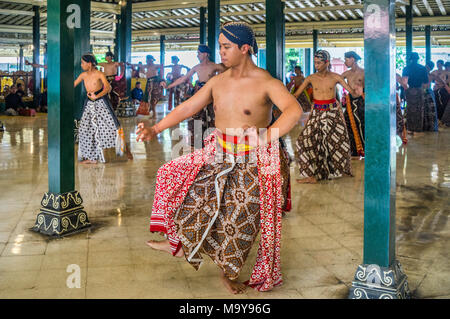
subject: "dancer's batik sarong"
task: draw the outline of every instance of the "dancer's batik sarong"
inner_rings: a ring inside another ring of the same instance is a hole
[[[181,102],[182,95],[182,91],[185,90],[185,86],[184,83],[173,88],[169,89],[168,96],[169,94],[168,106],[168,110],[171,110],[173,106],[174,107],[175,107],[182,103]],[[174,77],[172,80],[172,82],[174,82],[180,77]]]
[[[78,157],[79,161],[86,160],[98,161],[103,163],[106,162],[105,150],[109,149],[113,149],[118,156],[123,155],[125,145],[124,144],[123,130],[117,118],[107,97],[104,96],[94,101],[86,98],[83,114],[79,124],[78,135]]]
[[[403,143],[406,144],[407,142],[407,135],[405,123],[403,115],[401,108],[401,103],[400,98],[398,93],[396,93],[396,131],[397,135],[401,138]]]
[[[162,79],[158,76],[153,76],[155,77],[148,78],[147,81],[145,89],[143,101],[147,102],[149,103],[149,107],[154,106],[158,103],[161,98],[162,94],[162,90],[161,83]]]
[[[265,146],[257,148],[250,148],[247,142],[240,145],[235,137],[227,137],[216,130],[205,139],[205,147],[187,155],[178,158],[162,166],[158,171],[156,188],[150,226],[150,231],[162,232],[167,235],[174,256],[182,246],[187,261],[197,269],[202,261],[202,254],[209,255],[229,279],[237,279],[260,229],[261,233],[257,259],[250,280],[249,285],[261,291],[269,290],[282,282],[280,263],[281,223],[282,211],[286,201],[287,179],[289,172],[286,155],[280,148],[278,141],[273,142],[271,147]]]
[[[347,105],[344,109],[344,116],[349,138],[351,153],[352,156],[364,156],[365,142],[365,122],[364,99],[362,96],[355,98],[350,95],[352,94],[346,94],[346,101]]]
[[[424,96],[422,88],[408,88],[405,93],[407,102],[406,109],[406,127],[408,131],[415,132],[422,132],[424,124]]]
[[[320,101],[315,100],[312,106],[312,110],[309,118],[298,138],[296,142],[296,147],[298,152],[296,160],[299,167],[300,175],[303,178],[313,177],[317,180],[321,180],[341,177],[343,174],[352,175],[351,168],[349,140],[347,130],[340,107],[339,101],[334,100]]]
[[[124,76],[120,77],[120,78],[115,75],[106,76],[107,80],[111,86],[111,90],[109,94],[109,99],[110,99],[113,110],[116,110],[120,103],[120,99],[124,97],[126,93],[126,80]]]
[[[442,124],[448,127],[450,127],[450,99],[448,99],[447,102],[447,104],[444,110],[444,112],[441,119]]]
[[[424,125],[423,130],[426,131],[438,131],[437,113],[434,92],[430,89],[429,88],[424,91]]]
[[[190,146],[197,148],[200,148],[204,146],[203,141],[205,137],[205,131],[210,128],[213,129],[215,126],[215,115],[213,105],[212,103],[205,107],[200,111],[188,119],[188,126]],[[207,82],[197,82],[194,89],[194,94],[200,90]],[[196,125],[199,127],[196,129]]]
[[[439,88],[434,91],[435,95],[437,114],[438,119],[441,120],[446,108],[448,102],[450,97],[450,95],[445,88]]]

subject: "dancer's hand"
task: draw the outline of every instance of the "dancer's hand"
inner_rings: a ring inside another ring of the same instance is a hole
[[[88,92],[87,94],[88,98],[92,100],[93,101],[94,101],[98,98],[97,97],[95,93]]]
[[[137,142],[142,141],[151,141],[155,136],[156,138],[157,133],[156,128],[155,130],[154,126],[150,127],[145,127],[145,124],[141,122],[141,123],[138,124],[138,129],[137,127],[136,134],[138,135],[136,139]]]
[[[167,83],[164,81],[163,81],[160,83],[161,87],[162,87],[166,89],[167,87]]]

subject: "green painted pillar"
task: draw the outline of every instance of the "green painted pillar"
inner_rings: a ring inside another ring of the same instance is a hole
[[[266,49],[258,49],[258,55],[257,53],[258,61],[258,67],[265,69],[266,69]]]
[[[23,55],[23,46],[22,43],[19,47],[19,65],[18,69],[21,71],[23,71],[24,56]]]
[[[310,48],[306,48],[304,49],[305,57],[305,64],[304,68],[305,72],[305,76],[309,76],[311,73],[311,50]]]
[[[90,25],[91,5],[91,1],[77,0],[73,0],[72,3],[80,6],[81,12],[80,28],[75,28],[74,31],[75,42],[74,43],[74,79],[76,79],[83,71],[81,67],[81,56],[89,52],[90,52]],[[77,122],[76,121],[76,125],[81,118],[83,110],[83,106],[86,96],[86,92],[84,85],[80,85],[75,88],[74,97],[74,118]]]
[[[315,54],[318,49],[318,32],[317,30],[313,30],[313,51],[312,56],[314,57]],[[313,69],[315,73],[316,71],[316,69],[313,63]]]
[[[217,63],[219,62],[218,52],[219,50],[218,39],[220,31],[220,0],[208,0],[208,45],[211,51],[210,60]]]
[[[272,76],[284,82],[284,69],[285,53],[284,42],[285,38],[284,33],[284,3],[280,0],[266,0],[266,69]]]
[[[425,34],[426,52],[426,62],[432,61],[431,60],[431,27],[432,26],[428,25],[426,26],[425,27]]]
[[[32,230],[46,235],[59,237],[83,230],[91,226],[83,209],[81,196],[75,189],[74,141],[73,134],[74,125],[73,121],[74,95],[73,81],[74,75],[74,29],[80,27],[81,11],[79,5],[72,0],[47,0],[47,7],[48,74],[49,75],[48,88],[48,178],[49,190],[42,199],[40,212],[37,217],[35,225]]]
[[[46,65],[47,65],[48,61],[48,46],[46,42],[44,45],[44,51],[43,64]],[[47,87],[48,72],[46,68],[45,67],[43,71],[44,83],[44,87]]]
[[[116,61],[131,63],[131,33],[132,11],[132,0],[122,0],[120,3],[121,14],[117,17],[119,21],[117,29],[118,33],[116,44],[118,46],[118,50],[119,54]],[[131,68],[125,68],[125,73],[127,84],[127,91],[126,95],[130,97],[131,79]]]
[[[165,35],[161,35],[160,38],[160,64],[163,66],[165,63]],[[164,68],[162,67],[160,71],[160,75],[163,79],[164,77]]]
[[[413,49],[413,14],[412,12],[413,0],[409,0],[409,4],[406,8],[406,20],[405,18],[406,26],[406,57],[408,58],[411,53],[412,53]]]
[[[33,41],[33,64],[40,64],[40,15],[39,6],[33,6],[33,10],[34,14],[32,23]],[[40,88],[40,81],[41,83],[40,74],[40,68],[33,68],[33,105],[35,109],[39,106]]]
[[[365,117],[366,151],[364,177],[364,247],[363,264],[358,266],[350,292],[350,298],[366,298],[370,299],[387,298],[409,298],[409,291],[406,278],[395,256],[395,234],[396,230],[395,215],[396,183],[396,108],[395,89],[396,85],[395,74],[395,0],[365,0],[364,5],[364,23],[365,97]]]
[[[204,7],[200,7],[200,38],[199,40],[200,44],[206,44],[206,15],[205,17],[206,12],[206,8]]]

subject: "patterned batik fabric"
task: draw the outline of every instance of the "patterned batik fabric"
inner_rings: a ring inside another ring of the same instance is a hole
[[[450,97],[450,95],[445,88],[440,88],[434,91],[435,95],[437,114],[438,120],[441,120],[446,108],[448,102]]]
[[[107,81],[108,81],[111,86],[111,90],[109,94],[108,94],[113,110],[116,110],[119,104],[120,98],[120,97],[117,91],[118,84],[116,80],[115,79],[116,75],[112,75],[110,76],[106,76]]]
[[[398,95],[397,93],[396,100],[396,131],[399,136],[402,136],[404,131],[405,125],[403,114],[401,109],[401,105],[400,100]]]
[[[87,99],[85,103],[82,117],[80,123],[78,133],[78,158],[80,161],[85,160],[89,160],[98,161],[104,163],[105,161],[104,149],[113,148],[115,149],[118,142],[118,128],[120,127],[119,123],[112,110],[108,100],[105,96],[95,101]]]
[[[349,140],[347,130],[339,102],[335,101],[325,105],[321,105],[313,103],[311,114],[296,142],[297,154],[296,160],[299,168],[301,178],[313,177],[317,180],[325,180],[340,177],[344,174],[352,176],[350,149]]]
[[[310,112],[311,110],[311,103],[309,99],[307,97],[305,93],[306,92],[302,92],[297,99],[297,100],[302,108],[303,111],[306,112]]]
[[[354,121],[356,126],[353,130],[350,120],[347,107],[345,107],[343,112],[347,130],[349,136],[350,148],[352,156],[357,156],[362,155],[358,153],[355,138],[355,134],[358,134],[359,140],[361,141],[363,152],[365,148],[365,120],[364,101],[363,97],[354,98],[349,94],[345,97],[350,99],[350,105]],[[356,132],[353,132],[355,128]]]
[[[450,127],[450,99],[448,99],[447,102],[447,104],[444,110],[441,120],[442,124],[448,127]]]
[[[225,158],[223,164],[207,164],[200,170],[181,207],[174,216],[174,220],[181,243],[187,259],[194,268],[198,269],[202,260],[202,254],[208,255],[221,269],[227,278],[231,280],[237,279],[260,229],[260,207],[259,200],[260,196],[257,163],[248,163],[248,155],[241,164],[236,157],[232,157],[237,163]],[[284,153],[280,151],[283,156],[282,161],[283,199],[287,199],[288,181],[287,175],[289,171]]]
[[[422,88],[408,88],[405,93],[407,102],[406,109],[406,127],[408,131],[415,132],[422,132],[424,124],[424,96]]]
[[[149,102],[149,106],[156,106],[159,101],[161,98],[163,92],[160,84],[161,80],[158,76],[156,76],[147,79],[147,83],[145,89],[143,101]]]
[[[209,129],[215,128],[215,116],[213,104],[211,103],[198,112],[188,119],[188,126],[190,146],[194,147],[197,149],[204,147],[205,132]],[[200,90],[207,82],[197,82],[194,90],[194,94]],[[209,131],[205,134],[208,135]]]
[[[431,89],[426,89],[424,92],[424,125],[423,130],[426,131],[438,131],[437,114],[434,93]]]
[[[201,254],[208,254],[225,272],[231,278],[236,278],[260,227],[261,233],[257,257],[248,285],[260,291],[267,291],[282,283],[280,254],[282,209],[284,200],[283,192],[288,189],[287,178],[289,171],[277,140],[270,145],[256,148],[256,156],[247,155],[251,158],[256,158],[256,163],[241,161],[217,161],[218,150],[222,149],[218,143],[218,137],[223,135],[216,130],[205,139],[205,148],[197,150],[192,153],[182,156],[164,165],[158,170],[157,181],[150,225],[150,231],[162,232],[167,235],[174,256],[183,245],[188,260],[197,268],[201,260]]]

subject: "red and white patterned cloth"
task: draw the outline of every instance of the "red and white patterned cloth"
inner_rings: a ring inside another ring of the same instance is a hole
[[[256,261],[250,279],[246,284],[260,291],[267,291],[278,285],[282,284],[281,265],[280,253],[281,249],[282,188],[282,179],[280,169],[279,141],[275,141],[268,145],[257,147],[258,172],[260,193],[261,235]],[[173,219],[174,214],[182,204],[190,187],[193,183],[202,166],[208,163],[213,164],[217,146],[216,139],[218,134],[222,134],[217,130],[205,139],[205,147],[194,152],[180,157],[164,165],[158,170],[155,194],[150,224],[150,232],[162,232],[166,234],[170,243],[173,256],[177,253],[181,246]]]

